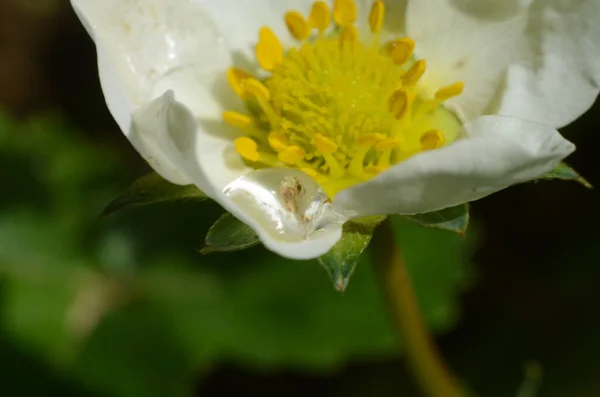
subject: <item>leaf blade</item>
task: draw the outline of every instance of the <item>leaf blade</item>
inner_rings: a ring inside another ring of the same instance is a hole
[[[109,203],[104,209],[99,217],[105,217],[121,210],[152,204],[172,201],[189,200],[204,200],[208,198],[203,192],[194,185],[176,185],[167,181],[154,172],[152,172],[138,179],[121,195]]]
[[[554,169],[547,173],[542,175],[537,179],[544,180],[548,180],[557,179],[561,180],[574,181],[580,184],[589,189],[594,187],[576,171],[564,162],[560,162]]]
[[[199,250],[203,254],[207,254],[213,252],[232,252],[246,249],[261,243],[255,231],[226,211],[212,226],[207,233],[205,240],[205,245]]]
[[[455,232],[460,235],[464,235],[467,231],[470,220],[470,205],[467,203],[461,205],[444,209],[442,210],[428,213],[405,216],[403,217],[411,222],[419,225],[425,227]]]
[[[337,291],[342,293],[347,288],[349,281],[360,259],[362,254],[367,247],[371,240],[374,229],[386,218],[381,217],[368,223],[351,222],[347,222],[344,226],[342,237],[328,253],[318,258],[318,262],[328,273]]]

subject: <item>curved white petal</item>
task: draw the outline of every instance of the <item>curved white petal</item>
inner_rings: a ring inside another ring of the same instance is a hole
[[[464,93],[448,101],[447,105],[457,112],[463,120],[468,121],[484,113],[491,103],[501,86],[503,76],[507,68],[519,53],[519,48],[523,43],[523,33],[526,29],[528,10],[531,0],[409,0],[406,19],[407,33],[416,42],[415,57],[427,60],[427,70],[421,81],[431,91],[462,80],[465,84]]]
[[[192,179],[181,166],[180,157],[177,147],[184,148],[188,145],[189,137],[193,136],[197,128],[196,120],[186,107],[175,101],[173,91],[168,91],[162,96],[137,109],[132,116],[132,122],[128,132],[128,137],[136,149],[149,164],[166,179],[175,183],[186,184],[192,183]]]
[[[526,42],[528,47],[521,60],[510,67],[508,71],[506,87],[498,112],[502,114],[511,115],[546,123],[559,128],[571,122],[587,110],[594,102],[600,90],[600,3],[596,0],[536,0],[531,10]]]
[[[386,214],[410,214],[430,212],[481,198],[511,185],[531,180],[550,170],[561,160],[574,150],[574,145],[562,138],[558,132],[549,126],[515,118],[499,116],[482,116],[465,125],[467,137],[441,149],[425,152],[396,165],[369,181],[340,192],[334,199],[334,208],[339,211],[352,213],[352,217]]]
[[[217,87],[220,83],[207,78],[218,76],[211,71],[222,70],[230,63],[229,54],[210,18],[195,0],[131,0],[127,1],[113,0],[72,0],[73,6],[95,42],[97,48],[99,74],[104,95],[109,109],[121,129],[136,148],[162,176],[174,183],[186,184],[191,182],[165,151],[162,146],[147,141],[141,135],[150,136],[157,132],[144,133],[145,128],[132,128],[132,115],[137,112],[139,119],[146,108],[154,106],[148,102],[163,95],[165,91],[173,89],[181,100],[193,98],[197,86]]]

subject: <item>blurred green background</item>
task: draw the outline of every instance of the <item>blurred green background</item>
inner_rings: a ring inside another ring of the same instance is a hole
[[[258,247],[236,254],[198,254],[206,231],[223,210],[211,202],[149,206],[100,219],[102,207],[149,169],[120,133],[104,104],[96,72],[94,47],[65,0],[0,0],[0,261],[0,395],[15,396],[107,396],[116,397],[265,395],[270,396],[418,396],[387,321],[367,258],[362,261],[345,294],[335,293],[324,270],[315,262],[286,261]],[[466,238],[395,222],[427,323],[435,331],[440,349],[460,377],[481,396],[516,396],[524,380],[524,366],[534,360],[545,372],[538,396],[600,396],[600,267],[599,194],[573,183],[554,181],[514,187],[473,204],[474,226]],[[579,146],[568,162],[595,185],[600,185],[597,149],[600,145],[600,105],[562,132]]]

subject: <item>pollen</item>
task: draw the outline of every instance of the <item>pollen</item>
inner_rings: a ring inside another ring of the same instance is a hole
[[[329,27],[331,19],[331,12],[327,4],[323,1],[316,1],[313,5],[308,20],[310,27],[318,29],[319,32],[322,33]]]
[[[357,8],[354,0],[335,0],[333,12],[334,20],[339,26],[345,26],[354,23],[357,17]]]
[[[293,167],[314,178],[332,198],[340,190],[369,179],[412,156],[424,151],[437,149],[452,142],[458,135],[461,123],[444,105],[444,101],[461,94],[464,87],[462,82],[432,89],[421,84],[426,68],[426,60],[414,58],[416,44],[410,37],[402,37],[383,43],[381,33],[385,22],[385,8],[383,2],[376,0],[367,16],[370,30],[359,33],[354,24],[358,16],[355,0],[335,0],[331,10],[325,1],[316,1],[307,16],[292,10],[281,17],[298,45],[285,49],[273,31],[267,27],[260,28],[255,54],[258,64],[264,71],[259,78],[235,67],[228,70],[227,79],[234,92],[243,100],[248,110],[247,114],[225,111],[222,116],[226,123],[239,129],[243,135],[234,140],[235,150],[252,167]],[[373,38],[363,37],[364,32]]]
[[[227,72],[227,80],[230,85],[235,93],[239,96],[244,99],[248,99],[250,97],[244,94],[244,91],[242,87],[242,82],[246,79],[252,77],[249,73],[237,68],[230,68]]]
[[[313,136],[312,142],[318,151],[325,154],[334,153],[338,150],[338,145],[332,140],[318,133]]]
[[[283,47],[280,41],[270,28],[266,27],[262,27],[259,33],[259,41],[256,48],[256,56],[259,64],[264,70],[270,71],[274,69],[278,64],[282,62],[284,54]]]
[[[289,165],[293,165],[297,164],[301,160],[302,160],[305,155],[304,149],[298,146],[289,146],[282,151],[278,154],[278,158],[285,163]]]
[[[430,150],[438,148],[444,145],[444,137],[440,130],[433,129],[428,131],[427,131],[421,136],[420,141],[422,146],[422,150]]]
[[[449,86],[439,89],[435,94],[435,98],[438,100],[443,101],[459,95],[461,94],[464,88],[464,84],[460,81]]]
[[[223,120],[232,126],[244,130],[246,130],[252,127],[253,121],[251,117],[247,115],[231,111],[225,111],[222,115]]]
[[[285,22],[290,33],[295,39],[300,41],[304,40],[308,38],[310,34],[310,27],[308,22],[299,12],[295,11],[290,11],[285,16]]]
[[[373,5],[369,17],[369,23],[371,31],[376,34],[380,32],[383,25],[384,19],[385,7],[383,1],[376,1]]]
[[[256,162],[260,160],[259,154],[257,150],[257,145],[255,141],[250,138],[246,137],[237,138],[234,142],[234,145],[238,153],[244,158],[250,161]]]
[[[402,38],[396,40],[392,42],[388,45],[388,52],[390,56],[396,65],[402,65],[408,61],[411,57],[415,47],[415,44],[413,40],[409,38]]]

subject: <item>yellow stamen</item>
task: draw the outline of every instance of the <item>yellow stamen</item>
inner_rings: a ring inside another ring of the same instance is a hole
[[[445,140],[444,136],[441,131],[436,129],[431,130],[427,131],[421,136],[420,141],[422,150],[430,150],[438,148],[444,145]]]
[[[297,164],[301,160],[302,160],[305,155],[305,150],[298,146],[289,146],[282,151],[278,155],[278,159],[285,163],[289,165],[293,165]]]
[[[275,151],[280,152],[281,152],[287,149],[289,145],[289,143],[288,139],[286,135],[280,132],[271,132],[268,137],[268,141],[270,145]]]
[[[435,94],[435,99],[439,101],[444,101],[453,97],[457,96],[461,94],[464,88],[464,82],[457,82],[453,84],[442,88],[438,90]]]
[[[405,86],[415,85],[424,73],[426,69],[426,60],[417,60],[413,65],[407,72],[403,75],[402,80]]]
[[[240,155],[244,158],[250,161],[256,162],[260,160],[260,156],[257,150],[257,145],[255,141],[250,138],[246,137],[242,137],[235,139],[234,144],[235,148]]]
[[[395,91],[389,99],[389,111],[394,114],[396,119],[401,119],[406,113],[409,108],[410,102],[410,97],[408,92],[402,89],[398,89],[400,90]]]
[[[242,86],[244,80],[253,76],[248,73],[238,68],[229,68],[227,71],[227,78],[228,82],[236,94],[243,99],[250,99],[250,95],[244,93]]]
[[[384,135],[380,133],[370,133],[362,135],[361,135],[358,140],[359,145],[363,147],[368,147],[376,145],[382,141],[385,140],[385,135]]]
[[[343,29],[340,35],[340,38],[341,42],[353,42],[357,41],[358,37],[358,33],[357,28],[353,25],[348,25],[343,28]]]
[[[385,7],[383,1],[376,1],[373,5],[369,17],[369,23],[372,33],[376,34],[380,32],[383,25],[385,12]]]
[[[396,65],[402,65],[410,59],[415,48],[415,44],[413,40],[409,38],[401,38],[394,41],[388,44],[388,52],[390,56]]]
[[[302,41],[308,38],[310,34],[310,27],[307,21],[299,12],[295,11],[291,11],[285,14],[285,22],[290,33],[296,40]]]
[[[332,140],[318,133],[314,135],[312,140],[312,144],[315,145],[316,149],[323,154],[328,153],[333,153],[337,151],[338,145]]]
[[[277,114],[271,105],[269,101],[271,97],[269,90],[260,82],[254,78],[244,79],[242,86],[243,90],[248,93],[255,97],[260,106],[264,113],[267,117],[272,127],[276,126],[279,118]]]
[[[331,12],[327,4],[323,1],[316,1],[313,5],[308,19],[309,25],[313,28],[317,28],[321,34],[326,30],[330,23],[331,17]]]
[[[335,22],[340,26],[346,26],[353,23],[357,17],[357,8],[354,0],[335,0],[333,8],[333,17]]]
[[[301,171],[314,178],[317,178],[318,174],[319,175],[314,169],[310,168],[300,168]]]
[[[223,120],[232,126],[243,130],[247,130],[253,127],[253,123],[252,118],[246,115],[237,112],[229,111],[225,111],[222,115]]]
[[[426,69],[425,60],[413,60],[415,44],[411,38],[399,38],[386,45],[381,45],[385,10],[384,1],[374,0],[367,22],[372,33],[367,43],[361,41],[355,25],[357,5],[356,0],[333,0],[333,11],[325,0],[314,2],[308,18],[294,10],[285,14],[285,22],[292,36],[303,43],[298,46],[284,49],[275,34],[267,28],[261,28],[256,54],[260,64],[268,73],[255,77],[239,69],[229,69],[227,78],[234,91],[243,98],[248,109],[247,113],[223,112],[223,121],[244,131],[234,143],[242,159],[254,168],[271,167],[288,167],[300,170],[314,178],[332,198],[341,190],[370,179],[380,172],[425,150],[432,150],[455,140],[460,129],[460,120],[442,106],[442,102],[462,91],[462,82],[433,91],[419,82]],[[332,18],[336,24],[330,29]]]
[[[256,55],[259,65],[264,69],[271,72],[276,66],[282,62],[284,55],[283,47],[279,40],[270,28],[266,27],[262,27],[259,32],[259,41],[256,47]]]
[[[367,165],[369,166],[365,167],[365,170],[367,173],[376,175],[384,171],[389,167],[381,165],[374,166],[376,165]]]
[[[253,78],[249,78],[244,80],[241,86],[244,91],[245,92],[255,97],[259,100],[263,100],[268,101],[270,98],[270,92],[262,83],[257,80]]]
[[[396,148],[398,145],[398,141],[395,139],[391,138],[387,138],[375,145],[376,149],[376,150],[381,151],[381,152],[390,150]]]

